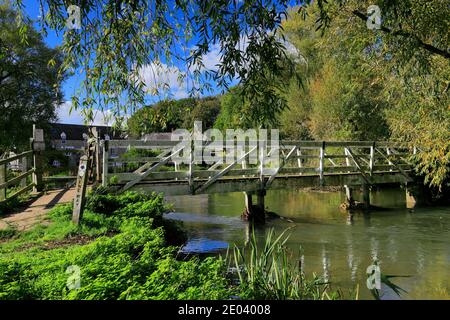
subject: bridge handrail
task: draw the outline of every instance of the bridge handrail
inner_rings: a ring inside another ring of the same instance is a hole
[[[297,140],[280,140],[280,147],[289,146],[321,148],[324,144],[328,147],[371,147],[375,145],[377,147],[393,147],[404,148],[408,147],[408,144],[400,142],[390,141],[319,141]],[[162,140],[109,140],[109,147],[116,147],[172,147],[177,145],[182,141]],[[246,144],[256,144],[260,141],[254,140],[245,140]],[[224,147],[228,143],[234,142],[237,140],[224,140],[223,143]],[[209,141],[200,140],[204,146]]]
[[[27,158],[33,155],[33,150],[28,150],[19,154],[6,158],[0,160],[0,203],[10,199],[18,196],[32,189],[35,185],[34,181],[28,184],[27,183],[27,177],[35,174],[35,168],[27,169]],[[19,160],[22,159],[22,173],[12,178],[8,179],[7,174],[7,164],[11,162]],[[21,188],[13,193],[8,195],[7,191],[8,187],[15,186],[19,185],[20,184]]]

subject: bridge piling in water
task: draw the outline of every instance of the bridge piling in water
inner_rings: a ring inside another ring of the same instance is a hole
[[[346,197],[346,201],[348,204],[352,204],[354,202],[353,195],[353,190],[350,186],[346,185],[344,185],[345,193]]]
[[[243,219],[251,222],[264,223],[265,221],[265,209],[264,204],[265,190],[256,192],[257,200],[256,205],[253,204],[253,198],[252,200],[253,192],[244,192],[245,204],[245,208],[242,217]]]

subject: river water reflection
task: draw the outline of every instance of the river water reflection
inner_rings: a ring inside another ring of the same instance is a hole
[[[371,204],[390,209],[369,214],[355,213],[350,220],[348,214],[339,210],[339,204],[344,200],[344,194],[340,192],[308,192],[297,190],[269,191],[266,197],[266,206],[270,210],[290,219],[292,222],[277,219],[268,222],[265,227],[256,230],[257,238],[263,239],[269,228],[274,228],[277,233],[292,227],[287,245],[297,253],[300,245],[303,249],[304,270],[309,276],[314,272],[328,279],[335,286],[347,291],[354,289],[359,285],[361,298],[372,298],[366,286],[366,270],[375,258],[378,259],[382,273],[390,275],[406,275],[410,277],[396,278],[392,281],[408,292],[402,295],[402,299],[450,299],[450,208],[420,208],[413,211],[406,209],[404,191],[398,188],[390,188],[371,192]],[[166,218],[181,220],[189,236],[189,241],[183,250],[191,252],[208,252],[225,253],[228,246],[243,246],[249,235],[248,224],[240,220],[244,205],[243,193],[220,194],[168,197],[168,201],[173,203],[175,212],[168,214]],[[387,289],[383,289],[383,299],[398,299],[396,294]]]

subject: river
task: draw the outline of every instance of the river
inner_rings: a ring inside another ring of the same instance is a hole
[[[290,227],[287,245],[296,253],[301,245],[303,251],[302,259],[305,273],[310,277],[313,272],[322,276],[345,293],[355,289],[359,285],[359,299],[371,299],[372,297],[366,285],[366,268],[377,258],[383,274],[409,276],[391,279],[394,283],[408,292],[401,295],[401,299],[450,299],[450,208],[442,207],[406,209],[404,190],[397,187],[371,191],[371,204],[388,209],[367,214],[359,213],[353,214],[351,220],[347,213],[340,210],[339,205],[344,199],[343,192],[327,192],[296,190],[268,191],[265,202],[268,209],[290,220],[280,219],[268,221],[264,227],[256,229],[256,236],[262,239],[271,227],[278,233]],[[189,238],[183,251],[194,253],[225,254],[228,247],[243,246],[249,235],[248,224],[240,219],[244,206],[244,197],[242,193],[167,197],[168,201],[174,204],[175,212],[167,214],[166,218],[182,221]],[[382,285],[382,299],[400,299],[393,291]]]

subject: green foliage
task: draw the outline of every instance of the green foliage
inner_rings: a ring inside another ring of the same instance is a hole
[[[240,129],[247,129],[256,124],[248,120],[248,118],[243,116],[248,108],[248,103],[246,103],[242,96],[242,89],[239,87],[234,87],[229,90],[229,92],[223,95],[221,99],[221,111],[216,120],[214,124],[214,127],[221,130],[242,128]]]
[[[8,198],[7,200],[0,202],[0,216],[8,214],[19,208],[20,208],[26,205],[32,198],[30,194],[31,193],[25,193],[16,197]],[[11,187],[7,189],[7,197],[11,196],[14,193],[20,190],[21,189],[20,185],[15,187]]]
[[[139,138],[146,133],[159,132],[170,132],[175,129],[181,127],[183,114],[186,110],[177,107],[176,104],[171,101],[162,101],[153,105],[147,106],[136,111],[127,121],[128,132],[134,137]]]
[[[221,257],[197,258],[182,261],[177,258],[177,247],[170,246],[171,242],[179,244],[183,233],[178,226],[171,221],[162,219],[162,213],[168,210],[161,195],[147,195],[131,192],[118,195],[107,194],[106,189],[100,188],[89,196],[81,225],[76,225],[71,222],[72,204],[59,205],[50,212],[51,224],[38,226],[28,232],[5,231],[0,234],[2,241],[0,248],[0,299],[220,299],[228,299],[232,296],[251,299],[332,299],[341,297],[336,293],[326,293],[327,286],[318,278],[309,280],[290,262],[283,235],[275,239],[271,230],[263,248],[260,252],[253,234],[249,261],[245,252],[238,249],[234,250],[234,260],[238,269],[239,284],[234,285],[227,267],[227,260]],[[71,274],[66,272],[70,266],[80,267],[80,288],[71,289],[66,285]]]
[[[229,282],[224,276],[225,264],[224,260],[217,258],[207,258],[201,262],[197,257],[187,262],[181,262],[176,260],[171,255],[157,261],[156,270],[146,281],[142,286],[134,285],[121,295],[129,299],[227,299],[231,294]]]
[[[161,132],[169,132],[181,128],[192,129],[195,121],[202,121],[204,128],[211,128],[220,110],[219,97],[207,97],[199,99],[190,98],[177,100],[165,100],[138,110],[128,119],[127,124],[129,133],[134,137],[139,138],[146,133]]]
[[[66,30],[66,4],[58,0],[43,0],[41,21],[44,33],[49,29],[64,33],[62,48],[66,56],[61,70],[81,74],[80,89],[72,98],[74,108],[81,108],[89,121],[93,119],[93,106],[100,106],[110,109],[118,119],[129,110],[134,110],[143,104],[146,94],[158,95],[171,86],[168,79],[158,84],[150,83],[146,85],[141,74],[142,68],[147,67],[153,72],[178,71],[176,76],[180,82],[185,81],[187,89],[193,94],[207,90],[211,87],[210,80],[216,81],[219,86],[226,87],[238,78],[243,87],[244,94],[251,103],[253,113],[265,124],[276,118],[272,116],[284,106],[277,90],[282,87],[278,79],[281,72],[289,69],[282,39],[278,34],[278,28],[286,14],[289,0],[275,0],[262,3],[258,0],[234,1],[205,1],[201,0],[159,1],[155,4],[144,1],[120,1],[110,0],[103,2],[78,3],[81,10],[81,33],[77,30]],[[217,66],[208,66],[203,57],[212,50],[220,50],[221,58]],[[175,61],[187,61],[187,72],[182,72],[174,66]],[[22,7],[22,0],[16,0],[18,7]],[[194,39],[194,45],[185,45]]]
[[[233,254],[234,263],[238,274],[243,294],[242,298],[271,299],[299,299],[304,300],[309,299],[313,300],[324,299],[335,299],[339,297],[338,293],[327,293],[328,285],[319,278],[315,276],[312,280],[308,280],[300,269],[300,266],[292,263],[293,258],[285,246],[288,237],[285,236],[285,231],[275,238],[274,231],[272,228],[266,237],[265,242],[262,248],[258,246],[254,231],[247,251],[235,247]]]
[[[48,122],[56,120],[55,108],[62,102],[62,96],[60,92],[60,85],[65,76],[63,72],[59,78],[56,74],[62,63],[62,56],[58,48],[53,49],[46,46],[42,37],[34,28],[31,22],[24,20],[21,26],[17,26],[16,19],[17,13],[11,9],[9,2],[0,4],[0,129],[0,153],[6,149],[17,148],[23,150],[29,148],[29,141],[33,123],[42,128],[46,126]],[[21,40],[24,35],[27,39],[26,43]],[[48,63],[52,60],[53,64]]]
[[[450,124],[449,99],[450,56],[441,50],[448,41],[448,19],[442,18],[449,15],[449,8],[445,1],[436,1],[432,3],[425,1],[378,1],[382,14],[382,25],[386,28],[378,31],[369,30],[358,14],[366,11],[371,1],[329,1],[327,5],[321,0],[302,9],[302,13],[307,14],[305,19],[294,11],[283,24],[286,36],[300,51],[304,59],[299,62],[297,68],[307,76],[303,88],[293,86],[286,98],[290,108],[281,114],[283,135],[295,139],[311,136],[315,139],[370,140],[398,140],[419,148],[420,152],[414,158],[417,174],[442,197],[449,190],[450,164]],[[327,25],[317,32],[317,22]],[[325,20],[324,13],[328,14],[331,20]],[[423,42],[432,44],[424,47]]]
[[[9,239],[13,237],[17,234],[17,230],[13,228],[9,227],[5,229],[0,229],[0,241],[5,239]]]
[[[128,193],[117,196],[102,194],[100,190],[98,195],[90,196],[89,207],[85,212],[81,226],[76,226],[70,222],[71,205],[60,205],[49,213],[53,223],[48,226],[40,226],[28,232],[20,233],[16,239],[2,245],[0,252],[0,299],[189,299],[223,299],[229,296],[229,281],[224,277],[225,267],[224,261],[217,259],[179,261],[175,259],[176,248],[168,246],[165,239],[165,228],[154,224],[166,209],[161,196]],[[66,285],[69,275],[66,271],[70,265],[77,265],[81,271],[81,288],[69,290]],[[95,208],[104,209],[108,203],[116,207],[105,214],[91,211]]]
[[[377,74],[368,70],[364,70],[362,65],[367,57],[355,55],[349,57],[345,45],[347,38],[343,39],[344,45],[331,45],[338,41],[336,36],[330,32],[322,35],[316,30],[317,8],[312,6],[307,10],[308,16],[304,19],[292,9],[289,19],[284,22],[284,31],[287,37],[301,53],[302,57],[297,66],[300,72],[307,77],[302,88],[291,81],[287,97],[289,109],[284,111],[280,116],[282,124],[282,136],[294,139],[304,139],[311,138],[323,140],[382,140],[390,133],[383,114],[386,103],[383,98],[380,85],[376,82]]]
[[[201,98],[195,100],[193,107],[185,112],[183,116],[183,128],[192,129],[194,125],[194,121],[202,121],[202,125],[204,130],[208,129],[213,127],[214,123],[220,112],[221,108],[221,96],[212,96],[210,97]],[[183,100],[176,101],[181,104],[183,103]]]

